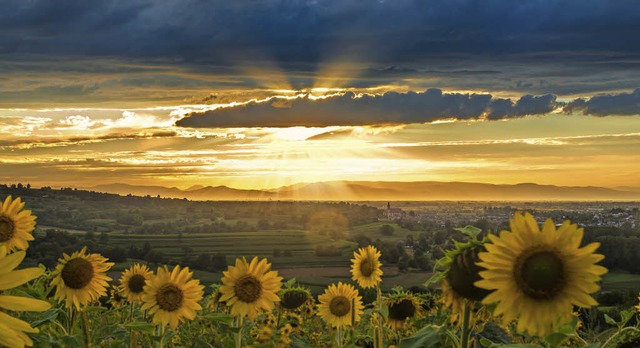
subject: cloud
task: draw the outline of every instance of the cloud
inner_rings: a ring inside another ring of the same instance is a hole
[[[367,87],[388,84],[411,86],[415,91],[433,87],[453,90],[516,91],[518,95],[601,93],[623,88],[635,88],[639,77],[640,45],[633,44],[640,29],[640,6],[637,2],[586,0],[579,6],[562,0],[529,1],[417,0],[380,1],[368,0],[281,1],[175,0],[89,1],[5,0],[0,13],[0,53],[3,61],[0,72],[12,72],[9,80],[0,87],[0,105],[11,107],[47,97],[47,103],[70,103],[79,99],[91,103],[134,98],[141,100],[176,100],[207,95],[216,89],[265,88],[275,80],[293,89],[327,85]]]
[[[307,95],[291,99],[275,97],[263,102],[253,102],[233,107],[221,108],[201,113],[192,113],[176,122],[176,126],[189,127],[283,127],[302,126],[313,127],[336,126],[359,126],[381,124],[400,124],[423,123],[452,118],[463,120],[478,119],[487,116],[491,119],[509,118],[549,113],[558,105],[554,95],[535,96],[525,95],[515,103],[507,99],[494,98],[489,94],[444,93],[439,89],[431,89],[419,93],[413,92],[403,93],[389,92],[382,95],[356,95],[351,91],[337,96],[315,99]]]
[[[640,115],[640,88],[636,88],[632,93],[627,93],[600,95],[592,97],[588,99],[577,99],[569,103],[565,106],[564,111],[568,113],[579,113],[596,116],[619,115]]]

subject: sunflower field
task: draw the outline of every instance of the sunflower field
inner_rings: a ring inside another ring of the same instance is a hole
[[[583,229],[567,220],[557,226],[550,218],[540,227],[532,215],[517,213],[510,219],[510,229],[482,237],[478,228],[470,226],[460,229],[467,237],[465,242],[456,242],[437,263],[434,275],[428,282],[432,292],[413,293],[400,287],[383,293],[380,286],[384,279],[380,251],[372,246],[356,249],[350,263],[351,282],[332,283],[316,296],[293,279],[283,279],[266,258],[238,258],[224,271],[220,284],[202,284],[187,267],[163,265],[154,270],[143,264],[134,264],[114,280],[106,274],[113,265],[108,259],[85,248],[61,256],[54,271],[46,271],[44,267],[20,267],[33,236],[36,218],[20,199],[9,196],[0,204],[0,345],[10,347],[421,347],[521,347],[640,347],[639,305],[621,312],[618,319],[605,314],[606,330],[593,330],[594,308],[599,305],[592,296],[600,289],[599,282],[608,269],[597,264],[605,257],[597,253],[598,243],[582,245]]]

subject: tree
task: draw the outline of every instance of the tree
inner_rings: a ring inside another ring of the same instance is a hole
[[[380,226],[379,230],[381,234],[387,236],[391,236],[394,232],[394,227],[388,224],[383,224],[385,225]]]

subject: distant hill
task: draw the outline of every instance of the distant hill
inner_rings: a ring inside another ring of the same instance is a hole
[[[187,198],[193,200],[313,200],[352,201],[417,200],[415,201],[442,200],[514,201],[524,200],[539,201],[544,200],[575,201],[590,200],[640,200],[640,190],[624,189],[614,189],[598,187],[571,187],[526,183],[511,185],[502,185],[461,182],[382,182],[360,181],[334,181],[330,182],[303,183],[266,190],[252,190],[236,189],[225,186],[205,186],[197,185],[184,190],[173,187],[169,188],[160,186],[139,186],[124,184],[116,184],[100,185],[88,188],[95,191],[121,194],[146,195],[174,198]]]

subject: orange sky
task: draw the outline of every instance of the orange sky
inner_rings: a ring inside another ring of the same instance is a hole
[[[400,181],[458,181],[512,184],[526,182],[572,186],[640,186],[640,116],[618,116],[598,117],[557,113],[495,121],[478,120],[407,124],[391,126],[350,126],[263,128],[200,128],[178,127],[173,124],[193,107],[182,106],[123,110],[113,109],[0,110],[0,183],[28,182],[34,185],[89,187],[97,184],[118,183],[171,186],[187,188],[193,185],[225,185],[236,188],[271,188],[301,182],[345,180]]]

